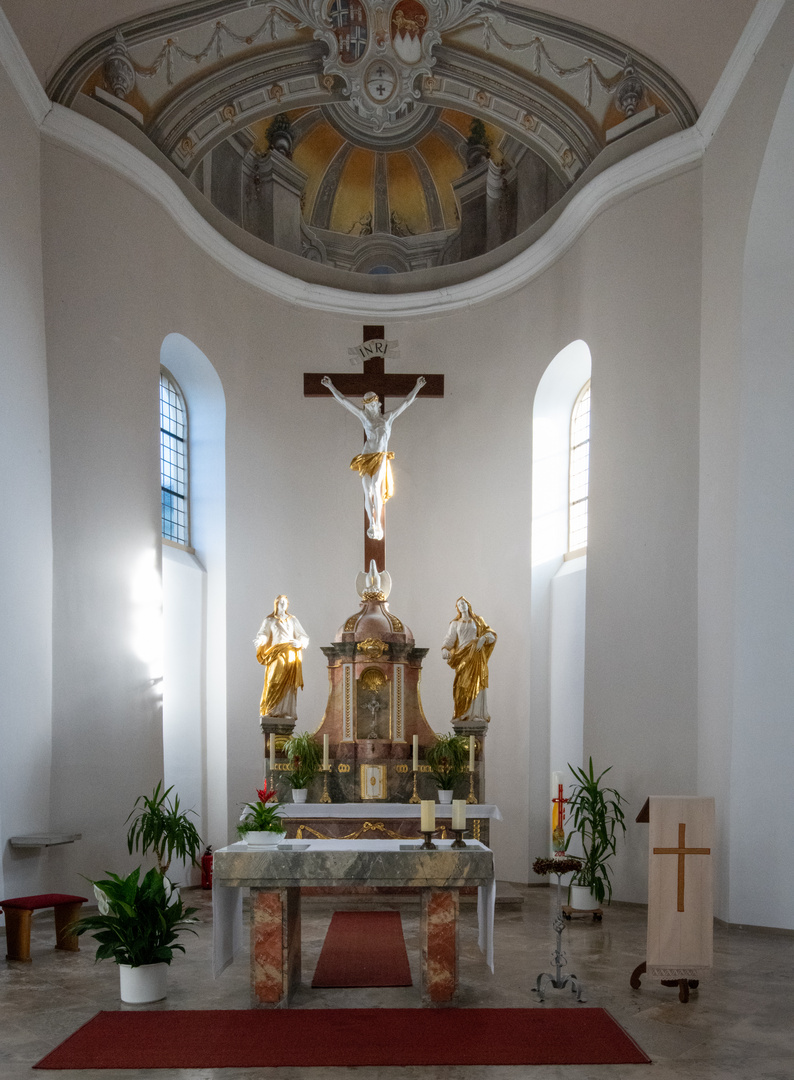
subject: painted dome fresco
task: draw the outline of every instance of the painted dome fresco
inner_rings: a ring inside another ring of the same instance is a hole
[[[202,0],[131,20],[86,42],[63,63],[48,87],[53,99],[97,120],[168,166],[168,172],[200,212],[223,234],[259,259],[307,281],[345,282],[349,273],[383,279],[380,288],[399,291],[470,278],[514,256],[553,223],[574,191],[605,166],[694,122],[697,112],[686,93],[661,66],[606,36],[557,17],[490,0],[219,0]]]

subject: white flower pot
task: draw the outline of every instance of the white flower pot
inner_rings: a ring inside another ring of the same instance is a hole
[[[120,994],[122,1002],[134,1004],[150,1003],[162,1000],[167,996],[167,977],[168,965],[162,962],[152,964],[136,966],[119,964],[120,984]]]
[[[438,799],[440,804],[450,804],[453,800],[453,792],[451,789],[447,790],[443,789],[438,789]]]
[[[294,803],[305,803],[307,799],[307,788],[292,788],[292,798]]]
[[[591,911],[599,909],[600,905],[591,891],[589,887],[577,885],[570,885],[570,905],[573,909],[583,911]]]
[[[265,846],[274,846],[285,839],[286,833],[282,832],[263,831],[250,830],[245,835],[244,840],[248,845],[260,847]]]

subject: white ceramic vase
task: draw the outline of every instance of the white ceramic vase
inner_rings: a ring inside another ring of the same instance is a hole
[[[453,790],[449,789],[438,789],[438,799],[440,804],[450,804],[453,800]]]
[[[245,841],[248,845],[260,847],[267,846],[274,846],[285,839],[286,833],[282,832],[262,831],[250,830],[245,835]]]
[[[141,1004],[159,1001],[167,997],[167,977],[168,965],[162,961],[153,964],[134,966],[119,964],[120,986],[120,994],[122,1002],[133,1004]]]
[[[592,893],[589,887],[571,884],[570,889],[570,905],[573,909],[583,911],[593,911],[599,909],[600,905]]]
[[[307,788],[292,788],[292,798],[294,803],[305,803],[307,799]]]

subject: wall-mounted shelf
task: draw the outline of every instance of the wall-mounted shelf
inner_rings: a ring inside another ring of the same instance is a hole
[[[71,834],[57,833],[40,833],[10,837],[10,845],[15,848],[37,848],[62,845],[81,839],[82,834],[76,833]]]

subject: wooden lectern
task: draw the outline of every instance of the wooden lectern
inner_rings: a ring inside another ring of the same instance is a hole
[[[713,845],[715,806],[713,798],[685,797],[649,797],[636,820],[650,824],[649,848],[648,920],[646,958],[633,972],[630,981],[632,987],[638,990],[642,973],[659,978],[664,986],[678,986],[680,1001],[688,1001],[690,988],[697,987],[700,977],[711,969],[713,961]]]

